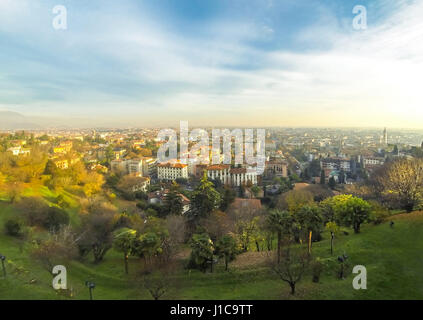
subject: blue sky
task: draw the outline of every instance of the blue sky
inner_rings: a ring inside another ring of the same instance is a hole
[[[422,127],[423,24],[423,5],[421,1],[381,0],[377,1],[339,0],[156,0],[143,1],[83,0],[0,0],[0,109],[20,112],[26,115],[92,119],[93,124],[139,125],[177,123],[182,119],[197,125],[263,126],[271,125],[292,126],[363,126]],[[364,5],[367,10],[368,29],[359,31],[352,29],[354,5]],[[67,8],[67,30],[54,30],[52,8],[59,3]]]

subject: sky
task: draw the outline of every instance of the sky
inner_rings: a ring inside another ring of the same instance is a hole
[[[78,119],[88,119],[92,125],[143,126],[177,124],[181,120],[188,120],[190,125],[213,126],[249,126],[378,127],[423,128],[423,1],[388,0],[141,0],[0,0],[0,110],[16,111],[28,116],[61,118],[78,124]],[[51,11],[58,4],[67,8],[67,30],[55,30],[52,23],[56,15]],[[367,12],[367,28],[362,30],[353,29],[353,7],[363,5]]]

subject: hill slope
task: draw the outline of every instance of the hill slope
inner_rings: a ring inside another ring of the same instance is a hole
[[[353,276],[350,269],[347,280],[338,280],[332,272],[327,271],[322,275],[320,283],[311,283],[311,275],[307,274],[298,285],[297,295],[293,298],[289,293],[289,288],[262,265],[263,257],[260,252],[249,252],[246,260],[241,255],[230,272],[224,272],[222,266],[218,266],[213,274],[182,270],[177,274],[178,284],[163,297],[169,299],[423,299],[423,232],[423,212],[415,212],[407,215],[400,215],[393,217],[395,224],[392,229],[387,222],[378,226],[368,225],[364,226],[361,234],[351,234],[335,239],[335,254],[348,253],[350,266],[361,264],[367,267],[368,289],[357,291],[352,288]],[[73,262],[67,267],[69,284],[74,290],[73,299],[88,299],[88,292],[84,285],[86,280],[94,280],[97,285],[93,296],[98,299],[151,299],[148,293],[124,274],[121,254],[110,250],[102,264],[95,265],[88,261],[83,262]],[[56,299],[65,298],[55,293],[51,286],[51,275],[28,257],[28,249],[16,240],[0,233],[0,252],[13,262],[21,271],[8,274],[6,279],[0,278],[0,299]],[[325,240],[313,245],[313,255],[323,257],[329,257],[329,242],[325,234]],[[0,224],[1,230],[6,216],[13,214],[11,207],[3,203],[0,207]],[[133,274],[140,262],[134,258],[130,261],[130,273]],[[244,263],[247,259],[250,263]]]

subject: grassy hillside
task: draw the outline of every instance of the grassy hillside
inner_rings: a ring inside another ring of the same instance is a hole
[[[176,277],[176,285],[162,298],[169,299],[423,299],[423,212],[393,216],[395,224],[392,229],[387,222],[377,226],[369,225],[363,226],[361,234],[342,235],[335,240],[335,256],[345,252],[349,257],[350,268],[348,278],[344,280],[337,279],[332,271],[327,271],[322,275],[320,283],[312,283],[310,273],[298,284],[296,296],[292,297],[286,284],[282,282],[263,265],[264,257],[261,252],[249,252],[240,256],[232,263],[230,272],[225,272],[222,265],[218,266],[214,273],[202,273],[198,271],[181,269]],[[4,235],[3,228],[5,217],[13,214],[11,207],[4,203],[0,203],[0,253],[7,256],[9,273],[6,279],[0,278],[0,299],[70,299],[56,293],[51,286],[51,275],[37,263],[29,258],[28,247],[15,239]],[[84,262],[73,262],[67,266],[68,276],[68,285],[74,289],[73,299],[88,299],[88,290],[84,287],[85,280],[94,280],[97,285],[94,294],[94,299],[152,299],[147,291],[133,281],[133,275],[140,261],[133,257],[130,261],[130,276],[125,276],[121,253],[110,250],[107,254],[103,263],[96,265],[92,264],[90,257]],[[351,267],[358,264],[366,266],[368,274],[368,289],[357,291],[352,288],[352,280]],[[313,245],[313,255],[321,257],[330,257],[328,235],[324,234],[325,239]]]

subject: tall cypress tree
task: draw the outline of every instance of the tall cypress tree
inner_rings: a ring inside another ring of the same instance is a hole
[[[321,170],[320,183],[320,184],[324,185],[325,183],[325,174],[324,170]]]

